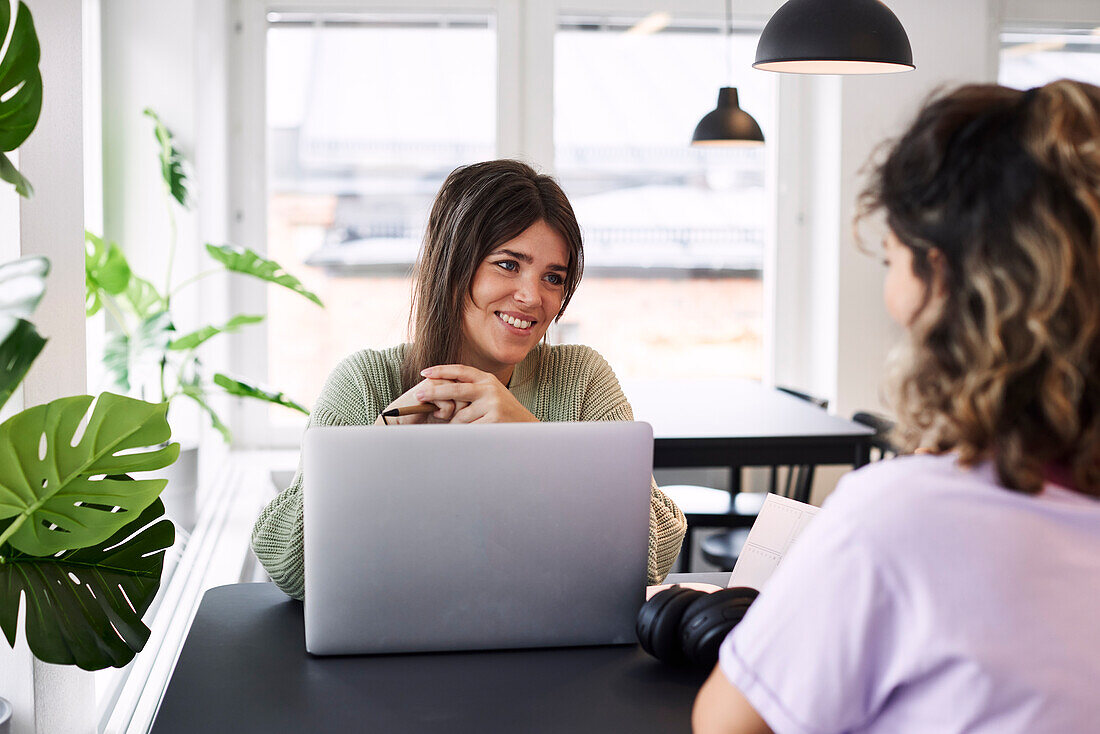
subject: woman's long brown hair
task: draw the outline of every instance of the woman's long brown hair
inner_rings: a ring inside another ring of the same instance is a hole
[[[1047,468],[1057,464],[1070,472],[1076,491],[1100,497],[1100,87],[1063,80],[1024,92],[994,85],[969,85],[931,99],[889,153],[862,197],[863,213],[884,209],[888,225],[913,255],[914,271],[929,291],[938,284],[945,298],[929,300],[910,326],[907,341],[892,361],[890,400],[898,415],[898,441],[909,450],[921,444],[939,451],[955,451],[964,465],[991,458],[1003,486],[1029,494],[1040,491]],[[934,248],[944,255],[940,276],[935,273],[929,255]]]
[[[511,240],[541,219],[565,240],[569,257],[562,304],[555,320],[561,317],[578,285],[583,268],[583,250],[580,229],[568,199],[553,178],[539,174],[529,166],[516,160],[494,160],[456,168],[445,180],[433,203],[416,267],[410,323],[411,344],[402,366],[402,384],[405,391],[421,380],[420,371],[426,367],[457,362],[462,344],[462,321],[466,301],[470,296],[473,276],[483,259],[499,246]]]

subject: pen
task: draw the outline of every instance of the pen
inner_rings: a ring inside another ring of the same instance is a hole
[[[432,403],[421,403],[415,405],[391,409],[381,413],[382,417],[397,417],[418,414],[431,413],[438,410],[438,406]]]

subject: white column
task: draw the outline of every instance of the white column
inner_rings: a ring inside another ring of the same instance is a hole
[[[229,160],[228,95],[230,62],[229,37],[233,29],[227,0],[196,0],[194,73],[195,77],[195,143],[194,164],[196,180],[202,183],[196,214],[197,252],[206,242],[218,244],[231,241],[229,230]],[[230,310],[229,279],[222,274],[198,282],[191,292],[199,297],[195,317],[203,323],[218,323]],[[197,417],[198,425],[193,437],[205,436],[211,439],[202,442],[202,469],[219,466],[228,448],[203,417]],[[231,365],[229,341],[216,339],[204,345],[203,358],[206,365],[224,367]],[[209,400],[221,416],[228,416],[235,405],[229,398],[211,396]],[[202,251],[190,266],[197,270],[205,270],[214,264]],[[182,437],[173,425],[174,434]]]
[[[44,86],[42,111],[36,128],[19,152],[20,171],[35,185],[35,197],[19,202],[18,255],[45,255],[52,262],[46,293],[33,319],[39,332],[49,340],[23,383],[23,406],[31,406],[86,391],[83,242],[82,4],[80,0],[29,0],[41,49],[41,70]],[[74,667],[45,664],[32,658],[21,638],[15,651],[4,649],[1,681],[15,706],[12,734],[90,734],[95,731],[94,685],[91,675]]]
[[[553,175],[555,170],[553,135],[553,97],[552,93],[554,68],[554,31],[557,23],[557,2],[529,2],[522,5],[522,37],[523,51],[520,56],[521,114],[521,149],[527,162],[541,172]]]
[[[49,340],[23,384],[25,405],[32,406],[63,396],[85,393],[85,345],[83,233],[82,9],[80,0],[40,0],[29,2],[40,43],[43,84],[43,106],[37,127],[20,149],[20,168],[36,188],[34,196],[20,203],[20,255],[45,255],[52,262],[46,294],[35,315],[37,330]]]

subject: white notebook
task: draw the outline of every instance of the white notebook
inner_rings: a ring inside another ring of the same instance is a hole
[[[819,509],[811,505],[769,493],[738,557],[727,586],[749,587],[760,590],[781,562],[784,556]]]

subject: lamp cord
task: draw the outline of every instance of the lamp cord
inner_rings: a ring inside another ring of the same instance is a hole
[[[732,0],[726,0],[726,52],[727,82],[729,86],[733,86],[732,42],[733,29],[732,12]]]

